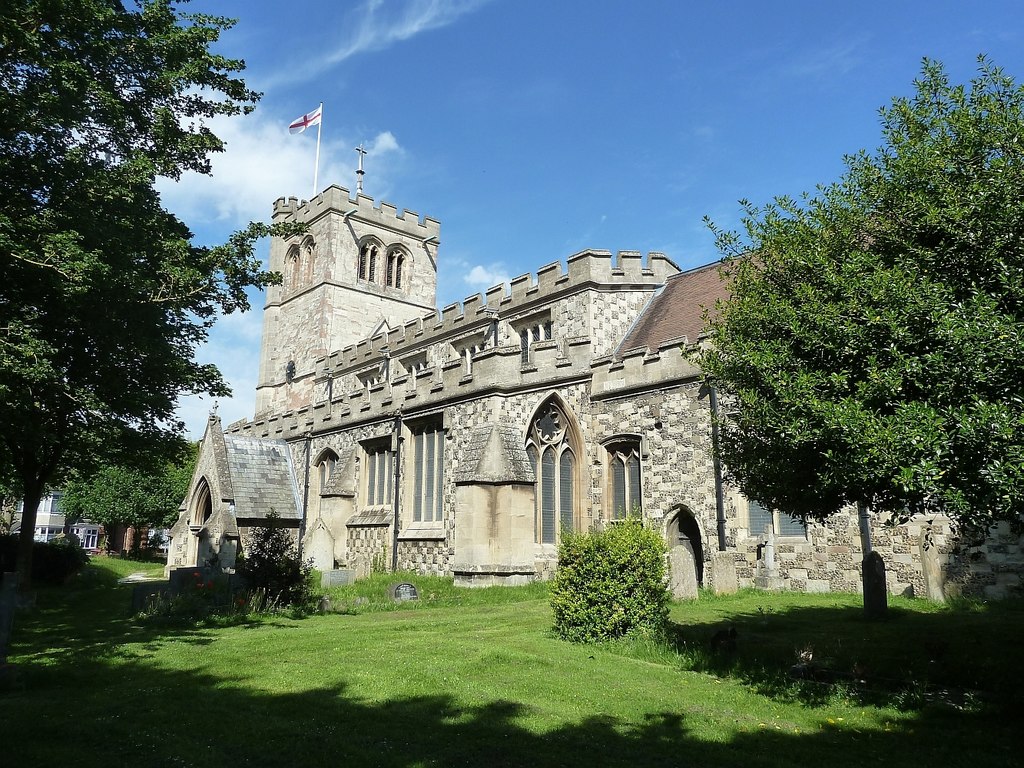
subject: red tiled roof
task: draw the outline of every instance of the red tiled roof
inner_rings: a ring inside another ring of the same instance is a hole
[[[720,275],[721,262],[716,262],[668,277],[663,288],[652,298],[619,346],[617,354],[643,347],[657,350],[666,342],[686,337],[691,344],[697,342],[705,327],[704,314],[705,308],[713,315],[716,300],[728,298],[727,284]]]

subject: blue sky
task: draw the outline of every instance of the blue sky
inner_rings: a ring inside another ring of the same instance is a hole
[[[985,53],[1020,81],[1024,79],[1024,9],[1016,2],[873,2],[758,2],[467,0],[311,0],[287,5],[266,0],[194,0],[187,9],[238,18],[238,25],[223,36],[218,51],[247,60],[247,82],[265,95],[253,115],[212,124],[229,145],[214,161],[213,175],[160,184],[166,205],[185,219],[202,243],[215,244],[251,220],[266,220],[277,196],[311,197],[316,130],[290,136],[287,123],[324,102],[319,186],[355,187],[356,145],[366,146],[364,193],[442,221],[437,302],[441,307],[586,248],[664,251],[684,269],[718,258],[704,216],[727,228],[737,226],[741,197],[759,205],[780,194],[795,195],[839,178],[845,154],[879,145],[878,109],[896,95],[909,95],[923,56],[942,60],[954,81],[972,78],[978,54]],[[251,313],[221,319],[199,356],[220,366],[236,395],[217,404],[225,423],[253,415],[263,297],[255,294]],[[191,436],[199,438],[212,401],[185,397],[179,410]]]

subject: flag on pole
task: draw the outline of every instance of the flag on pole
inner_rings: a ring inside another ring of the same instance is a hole
[[[321,121],[322,111],[322,103],[317,109],[298,118],[289,125],[289,131],[291,134],[302,133],[308,128],[315,125],[319,125]]]

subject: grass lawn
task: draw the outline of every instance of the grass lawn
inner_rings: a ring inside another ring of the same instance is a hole
[[[504,590],[455,590],[446,580],[415,578],[422,599],[385,612],[388,575],[331,592],[335,613],[296,619],[274,617],[228,627],[185,628],[141,622],[128,616],[130,588],[116,578],[144,568],[114,560],[95,562],[71,586],[40,590],[37,609],[17,615],[12,656],[18,678],[0,691],[0,764],[7,766],[682,766],[1020,766],[1018,690],[1024,676],[1015,642],[1024,631],[1024,603],[946,607],[894,599],[888,622],[863,621],[858,596],[745,593],[673,605],[674,644],[571,645],[554,638],[544,585]],[[726,627],[736,627],[736,648],[712,648],[711,638]],[[787,672],[803,658],[809,679],[794,681]]]

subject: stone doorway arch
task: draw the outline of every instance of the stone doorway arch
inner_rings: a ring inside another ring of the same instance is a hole
[[[192,539],[190,546],[193,556],[192,560],[196,566],[205,566],[213,556],[213,550],[209,526],[213,511],[213,504],[211,490],[209,485],[205,478],[201,478],[196,488],[189,517],[189,529]]]
[[[704,559],[703,536],[698,522],[689,508],[684,505],[680,505],[672,509],[668,516],[665,533],[669,556],[671,589],[674,599],[691,599],[697,597],[697,591],[704,583]]]

